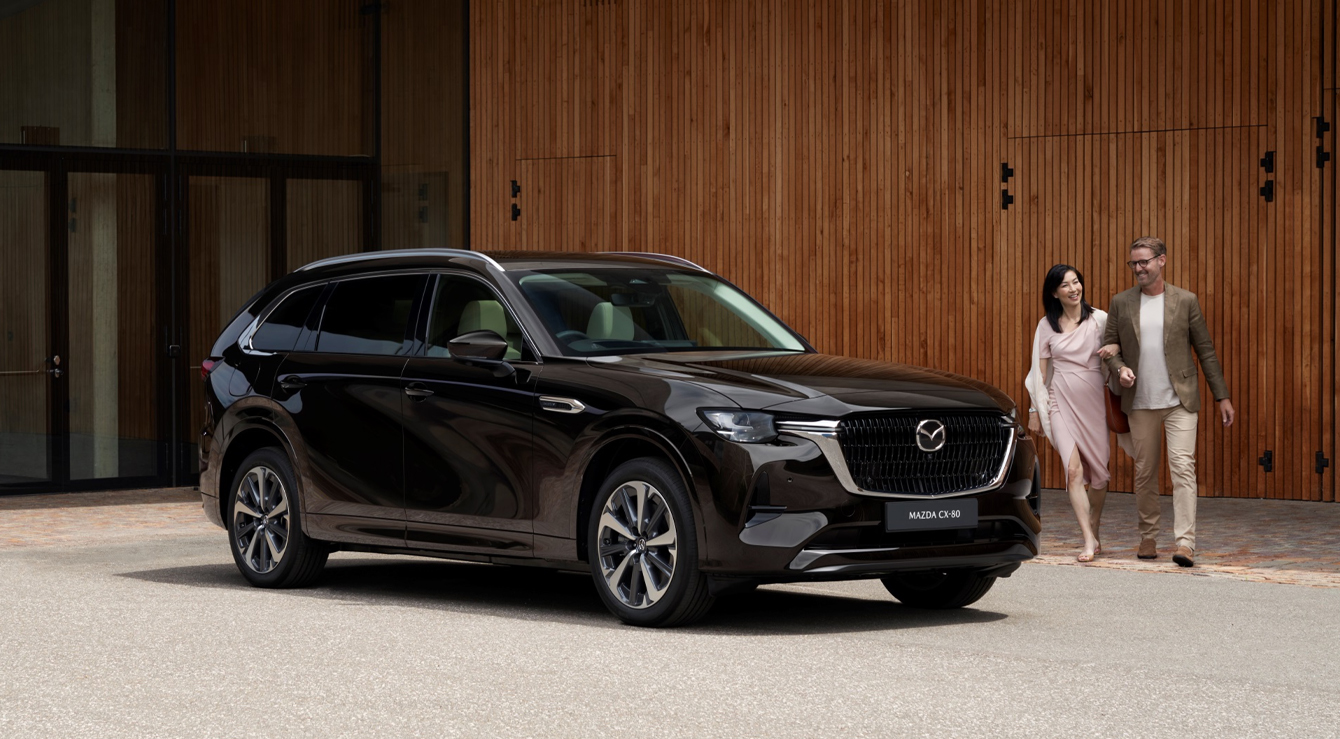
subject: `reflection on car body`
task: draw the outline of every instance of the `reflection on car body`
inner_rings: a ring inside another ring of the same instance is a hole
[[[201,489],[208,518],[226,528],[240,571],[256,586],[291,587],[313,582],[331,550],[370,551],[587,570],[609,610],[629,624],[675,625],[703,616],[718,595],[770,582],[878,577],[901,602],[918,607],[962,607],[1038,552],[1038,463],[1007,396],[985,384],[941,371],[823,355],[746,294],[708,271],[678,258],[646,254],[502,253],[420,250],[361,254],[316,262],[273,283],[249,302],[222,332],[207,363],[207,419],[201,440]]]

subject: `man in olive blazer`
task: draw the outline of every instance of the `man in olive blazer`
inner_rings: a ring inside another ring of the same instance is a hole
[[[1161,450],[1160,430],[1166,435],[1170,473],[1173,480],[1175,563],[1188,568],[1194,564],[1197,487],[1194,460],[1200,393],[1196,357],[1219,407],[1222,423],[1226,427],[1234,423],[1235,413],[1217,356],[1196,296],[1192,293],[1164,282],[1162,273],[1167,260],[1165,244],[1155,237],[1142,237],[1130,245],[1128,265],[1137,279],[1137,286],[1117,295],[1111,302],[1101,352],[1122,385],[1122,408],[1129,416],[1135,463],[1135,483],[1141,540],[1137,555],[1143,559],[1156,559],[1160,514],[1158,472]]]

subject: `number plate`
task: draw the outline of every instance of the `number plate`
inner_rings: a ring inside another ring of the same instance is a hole
[[[886,502],[886,532],[902,531],[935,530],[975,528],[978,523],[978,500],[971,498],[946,501]]]

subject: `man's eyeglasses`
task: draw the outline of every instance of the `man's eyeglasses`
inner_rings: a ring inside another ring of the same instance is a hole
[[[1148,259],[1131,261],[1127,261],[1126,264],[1132,271],[1138,268],[1143,268],[1147,267],[1149,263],[1154,261],[1159,258],[1158,256]]]

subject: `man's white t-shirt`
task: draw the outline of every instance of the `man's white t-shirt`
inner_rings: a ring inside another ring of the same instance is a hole
[[[1141,335],[1140,356],[1132,409],[1164,409],[1178,406],[1180,402],[1172,385],[1166,361],[1164,341],[1164,317],[1165,293],[1152,296],[1141,293],[1140,324]]]

